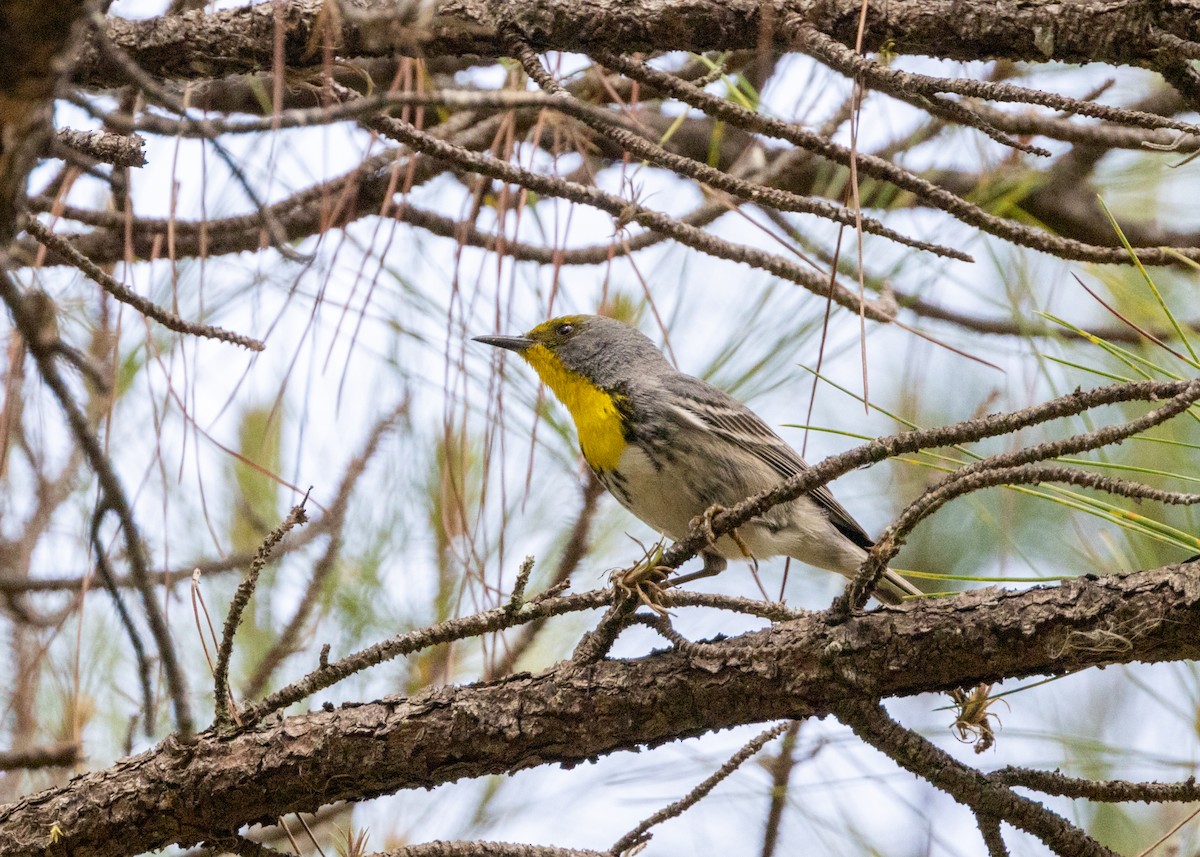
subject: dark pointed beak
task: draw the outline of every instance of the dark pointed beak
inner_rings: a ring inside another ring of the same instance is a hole
[[[495,335],[491,336],[479,336],[472,338],[475,341],[520,353],[534,345],[534,341],[526,337],[520,336],[512,336]]]

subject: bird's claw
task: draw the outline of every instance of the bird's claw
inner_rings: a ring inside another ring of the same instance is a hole
[[[727,510],[719,504],[713,504],[708,507],[700,514],[691,519],[688,526],[693,529],[698,527],[702,529],[709,545],[714,544],[717,538],[714,532],[712,521],[715,515]]]
[[[713,528],[713,518],[718,514],[729,510],[727,508],[716,503],[706,508],[704,512],[694,518],[690,522],[691,528],[701,527],[705,535],[708,545],[713,546],[718,540]],[[754,558],[748,547],[740,536],[736,528],[726,533],[737,546],[745,558],[753,560]]]

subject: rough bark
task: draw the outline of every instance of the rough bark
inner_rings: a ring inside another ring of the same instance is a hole
[[[553,763],[569,766],[620,750],[633,750],[750,722],[824,715],[845,702],[915,694],[1038,674],[1060,674],[1107,664],[1200,658],[1200,562],[1117,577],[1075,580],[1058,586],[1007,592],[987,590],[854,617],[834,626],[822,614],[714,643],[581,667],[565,662],[539,675],[520,674],[494,682],[443,688],[410,699],[394,698],[290,717],[243,732],[222,736],[206,733],[187,746],[170,738],[154,749],[0,809],[0,855],[124,855],[217,837],[239,826],[329,804]]]
[[[338,52],[358,56],[402,53],[426,57],[506,54],[505,44],[492,22],[506,21],[538,48],[582,52],[598,47],[624,52],[735,50],[759,47],[760,33],[771,32],[779,49],[788,49],[795,26],[804,23],[849,45],[855,42],[861,6],[859,0],[783,0],[769,5],[752,0],[647,0],[643,2],[555,0],[443,0],[436,4],[373,3],[348,7],[340,17],[319,0],[294,0],[279,4],[260,4],[208,14],[197,12],[138,21],[111,19],[108,35],[151,74],[175,78],[210,77],[270,67],[277,21],[284,29],[284,61],[290,66],[319,65],[327,33],[334,35]],[[1017,61],[1105,62],[1117,65],[1152,65],[1164,48],[1163,33],[1189,42],[1200,41],[1200,10],[1194,0],[1031,0],[1019,3],[965,2],[958,0],[891,0],[869,6],[862,46],[872,52],[887,44],[891,52],[959,60],[1007,59]],[[121,77],[91,48],[78,70],[80,79],[92,85],[108,86]]]
[[[86,3],[73,0],[47,3],[36,0],[14,0],[0,4],[0,55],[5,59],[0,65],[0,248],[5,248],[16,233],[16,219],[24,197],[25,181],[37,158],[45,148],[52,132],[50,121],[52,100],[58,80],[69,67],[70,47],[77,23],[86,9]]]

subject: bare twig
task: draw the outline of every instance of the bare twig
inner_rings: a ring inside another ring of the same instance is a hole
[[[307,515],[303,502],[293,507],[286,519],[268,535],[259,548],[248,572],[237,588],[224,625],[214,676],[215,716],[214,725],[219,730],[228,726],[232,718],[228,685],[228,669],[233,647],[233,640],[245,609],[256,587],[259,575],[270,559],[273,549],[292,528],[307,521]]]
[[[185,321],[169,311],[158,306],[117,281],[71,244],[51,231],[34,217],[27,217],[23,227],[42,244],[60,254],[117,300],[133,307],[149,318],[176,332],[220,340],[258,352],[264,351],[265,346],[261,341],[218,327]]]
[[[176,583],[188,580],[198,573],[202,576],[229,572],[244,569],[254,558],[253,552],[231,554],[221,559],[207,559],[184,563],[177,567],[148,570],[147,574],[153,584],[168,587]],[[89,582],[86,574],[40,578],[13,578],[6,568],[0,568],[0,593],[77,592],[85,588]],[[292,552],[304,547],[328,531],[332,523],[326,514],[316,519],[302,532],[284,541],[276,553]],[[133,587],[136,583],[130,575],[114,575],[113,586],[121,589]]]
[[[1062,773],[1018,767],[1006,767],[989,774],[989,778],[1000,784],[1029,788],[1046,794],[1104,802],[1144,802],[1148,803],[1189,802],[1200,800],[1200,785],[1193,776],[1184,781],[1171,783],[1147,782],[1136,782],[1120,780],[1091,780],[1068,776]]]
[[[55,143],[64,147],[82,153],[98,161],[122,167],[140,167],[145,166],[144,139],[135,134],[128,136],[100,130],[84,131],[63,128],[56,132]]]
[[[590,110],[571,109],[578,103],[542,66],[537,56],[527,44],[514,37],[514,50],[530,77],[559,102],[558,108],[570,113],[597,132],[609,138],[631,153],[683,176],[738,196],[745,200],[784,211],[812,214],[846,226],[853,226],[904,245],[916,247],[954,258],[963,258],[961,252],[914,240],[842,206],[740,179],[725,172],[668,151],[626,128],[620,126],[615,118]]]
[[[515,614],[503,607],[466,617],[450,620],[393,637],[332,663],[280,690],[242,712],[241,721],[244,725],[254,723],[263,717],[332,685],[357,672],[390,659],[440,644],[500,630],[544,616],[595,609],[605,606],[610,595],[606,590],[596,590],[588,593],[527,603]]]
[[[856,153],[856,167],[863,174],[886,181],[917,195],[928,204],[945,211],[963,222],[1016,244],[1040,250],[1064,258],[1121,264],[1130,263],[1129,254],[1122,248],[1099,247],[1079,241],[1058,237],[989,213],[956,195],[885,160],[862,153]],[[606,65],[647,84],[660,88],[682,101],[705,111],[708,115],[753,131],[778,137],[847,167],[851,159],[850,150],[806,129],[741,108],[729,100],[718,98],[643,63],[608,52],[596,50],[591,54]],[[1144,264],[1164,265],[1176,264],[1179,253],[1190,259],[1200,259],[1200,252],[1193,248],[1173,248],[1171,253],[1155,248],[1138,248],[1137,254]]]
[[[119,620],[129,638],[138,670],[142,696],[142,719],[147,736],[153,735],[154,713],[154,697],[151,665],[138,629],[126,604],[123,594],[116,585],[115,576],[100,536],[100,527],[105,516],[111,509],[110,505],[101,502],[93,512],[90,534],[90,539],[97,569],[103,582],[111,597]]]
[[[963,764],[921,736],[895,722],[878,703],[849,702],[835,707],[836,716],[868,744],[893,759],[898,765],[928,781],[984,817],[1004,821],[1039,838],[1056,854],[1073,857],[1118,857],[1115,853],[1087,835],[1060,816],[1040,804],[1016,794],[1006,787],[993,782],[980,772]]]
[[[873,87],[888,92],[904,90],[930,95],[945,93],[994,101],[1032,104],[1124,125],[1146,128],[1168,128],[1191,134],[1200,134],[1200,126],[1169,117],[1101,104],[1045,91],[1001,82],[937,77],[886,67],[853,51],[795,17],[791,23],[795,46],[848,76],[860,76]]]
[[[999,819],[977,812],[975,816],[981,836],[988,851],[989,857],[1009,857],[1009,852],[1002,837]]]
[[[1033,462],[1098,448],[1119,442],[1169,420],[1190,408],[1200,397],[1200,379],[1190,383],[1168,403],[1134,420],[1066,438],[984,458],[956,470],[921,495],[879,537],[858,574],[832,608],[834,614],[845,615],[849,610],[861,608],[886,570],[887,563],[899,550],[906,536],[918,522],[954,497],[985,487],[1007,484],[1033,484],[1051,481],[1079,485],[1139,499],[1151,499],[1170,504],[1191,505],[1200,502],[1200,495],[1163,491],[1135,483],[1062,467],[1025,467]]]
[[[378,450],[383,440],[407,411],[408,403],[404,402],[378,421],[369,435],[361,453],[353,458],[347,466],[334,498],[321,520],[322,526],[329,534],[329,540],[324,551],[315,563],[306,589],[295,612],[278,637],[256,666],[246,684],[243,695],[247,698],[254,698],[260,694],[274,671],[297,647],[304,626],[311,614],[321,589],[337,565],[346,513],[352,491],[365,471],[368,463]]]
[[[370,127],[429,156],[455,164],[472,172],[517,185],[529,190],[597,208],[616,218],[618,223],[635,222],[710,255],[748,264],[784,278],[823,296],[831,291],[826,277],[785,258],[723,239],[638,203],[592,187],[533,172],[492,156],[474,152],[433,137],[402,120],[389,117],[378,117],[368,121]],[[858,295],[842,286],[832,289],[834,301],[857,312],[864,306]],[[877,321],[889,321],[892,313],[886,308],[867,302],[865,310],[867,317]],[[964,254],[954,251],[944,251],[952,256],[962,258]],[[944,248],[923,247],[934,252],[943,252]]]
[[[109,459],[84,414],[58,371],[53,352],[39,344],[37,319],[31,316],[19,289],[0,258],[0,298],[7,306],[16,326],[22,333],[43,381],[58,401],[71,431],[97,477],[103,497],[103,505],[113,511],[120,523],[131,573],[141,596],[144,610],[161,658],[174,708],[177,728],[185,738],[191,736],[194,729],[187,703],[186,682],[177,660],[170,634],[149,579],[144,545],[129,502]]]
[[[777,755],[764,764],[771,777],[771,787],[769,795],[769,807],[764,829],[761,857],[774,857],[777,846],[783,812],[789,801],[788,789],[792,773],[796,767],[795,752],[798,735],[802,721],[794,720],[789,723],[781,741]]]
[[[608,851],[613,855],[623,855],[636,846],[649,840],[651,828],[667,820],[677,817],[704,798],[721,782],[726,779],[746,761],[754,756],[768,743],[787,729],[789,723],[782,723],[771,727],[748,742],[712,775],[699,784],[683,797],[645,819],[614,843]]]

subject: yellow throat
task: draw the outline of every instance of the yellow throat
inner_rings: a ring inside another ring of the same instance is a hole
[[[614,470],[626,445],[622,419],[616,397],[598,387],[582,375],[566,368],[558,357],[543,345],[536,344],[523,351],[522,356],[570,413],[575,423],[582,453],[593,470],[608,471]]]

